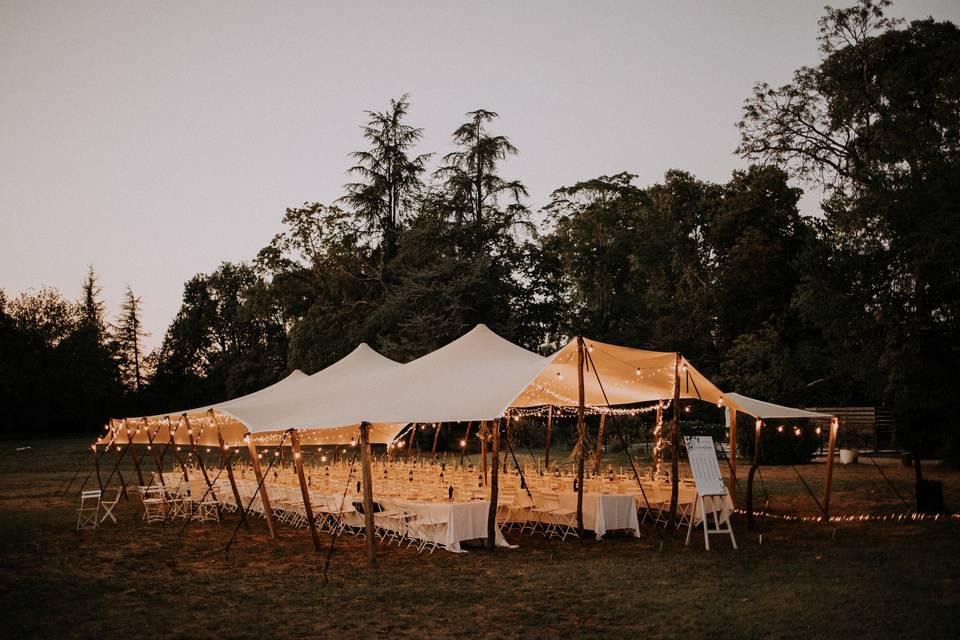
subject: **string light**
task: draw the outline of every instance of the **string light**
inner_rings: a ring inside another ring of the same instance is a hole
[[[850,515],[842,515],[830,516],[829,523],[869,522],[900,521],[923,521],[960,520],[960,513],[946,514],[922,514],[914,512],[902,512],[891,514],[873,514],[865,513]],[[754,510],[754,516],[793,522],[813,522],[821,523],[825,520],[822,515],[811,516],[805,515],[783,514],[759,510]],[[734,514],[746,515],[748,510],[738,508],[733,510]]]

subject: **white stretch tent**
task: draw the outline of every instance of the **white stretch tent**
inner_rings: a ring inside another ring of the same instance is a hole
[[[723,393],[678,353],[650,351],[608,344],[585,338],[584,343],[587,351],[584,375],[585,404],[590,406],[620,405],[671,399],[674,395],[674,378],[678,368],[680,377],[679,398],[684,399],[697,399],[716,404],[722,404]],[[510,406],[527,407],[546,405],[578,406],[578,347],[575,338],[549,358],[550,362],[531,384],[521,391]]]
[[[111,421],[110,430],[102,436],[97,444],[106,444],[115,433],[114,443],[164,444],[170,441],[171,431],[176,444],[190,444],[191,434],[196,444],[206,446],[219,445],[218,426],[226,445],[241,445],[248,432],[261,432],[255,440],[256,444],[277,444],[286,428],[281,424],[275,408],[319,398],[331,399],[336,397],[325,393],[326,389],[353,384],[362,379],[401,366],[362,343],[349,354],[330,366],[310,376],[297,370],[278,382],[248,395],[203,407],[139,418]],[[371,426],[371,442],[391,442],[404,424],[379,425]],[[353,428],[327,430],[324,435],[329,443],[348,443],[355,432]],[[303,444],[314,444],[308,432],[300,436]],[[299,428],[324,427],[329,425],[307,423]]]
[[[310,394],[298,394],[299,389],[292,387],[287,395],[272,397],[260,407],[264,419],[248,422],[252,433],[285,429],[333,428],[361,423],[418,423],[490,420],[502,417],[516,396],[549,365],[549,360],[503,339],[483,325],[479,325],[464,336],[422,357],[404,365],[385,368],[379,372],[315,386]]]
[[[833,415],[788,407],[758,400],[735,393],[728,393],[724,396],[728,401],[730,406],[739,411],[760,419],[831,419]]]

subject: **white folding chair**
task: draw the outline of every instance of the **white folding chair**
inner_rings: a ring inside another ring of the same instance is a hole
[[[89,528],[96,528],[99,523],[99,515],[102,490],[83,491],[81,494],[81,504],[78,510],[77,530]]]
[[[144,509],[143,518],[149,524],[157,522],[165,522],[166,518],[166,513],[164,508],[165,500],[163,494],[163,487],[159,486],[141,486],[139,488]]]
[[[116,495],[113,501],[106,502],[101,500],[100,504],[103,509],[103,514],[99,521],[102,524],[108,517],[112,520],[114,524],[117,524],[117,520],[112,512],[118,503],[123,491],[122,487],[117,489]]]

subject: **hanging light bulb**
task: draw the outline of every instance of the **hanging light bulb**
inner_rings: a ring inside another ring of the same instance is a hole
[[[780,425],[777,430],[780,433],[784,432],[783,431],[783,427],[784,426]]]
[[[460,443],[461,447],[465,447],[466,445],[466,440],[461,440]]]
[[[641,372],[640,368],[638,366],[635,371],[635,375],[638,376],[640,376]]]
[[[822,428],[818,426],[819,427],[816,427],[815,432],[818,436],[819,435],[822,433]]]

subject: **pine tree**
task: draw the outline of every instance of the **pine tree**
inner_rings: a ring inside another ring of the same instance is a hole
[[[124,385],[139,395],[141,391],[144,377],[142,363],[143,359],[141,339],[150,335],[142,328],[141,311],[141,298],[135,296],[132,290],[128,285],[115,330],[118,361]]]

